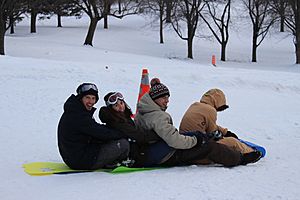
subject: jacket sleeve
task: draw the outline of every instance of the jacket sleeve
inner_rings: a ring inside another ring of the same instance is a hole
[[[94,119],[90,118],[83,118],[82,121],[81,132],[82,132],[88,135],[103,141],[108,141],[120,139],[125,137],[119,131],[109,128],[105,125],[102,125],[96,122]]]
[[[209,133],[213,132],[217,130],[221,132],[224,136],[227,132],[227,128],[222,128],[224,127],[219,126],[216,124],[217,118],[217,112],[215,110],[211,110],[207,113],[209,113],[207,119],[208,123],[206,124],[208,124],[207,131],[205,132]]]
[[[123,133],[126,137],[136,141],[137,143],[142,144],[148,144],[159,140],[160,139],[154,131],[145,131],[138,128],[132,124],[124,122],[112,122],[114,123],[110,123],[109,126],[114,128],[117,130],[118,130]]]
[[[170,117],[167,113],[163,112],[155,115],[155,119],[152,120],[153,122],[152,126],[154,131],[171,147],[172,147],[176,149],[189,149],[196,145],[197,141],[196,137],[186,136],[179,134],[179,131],[175,128],[171,122],[171,118]]]

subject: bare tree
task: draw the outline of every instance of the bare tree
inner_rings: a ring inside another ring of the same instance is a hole
[[[107,1],[106,5],[104,6],[106,10],[105,9],[104,16],[104,28],[108,28],[108,24],[107,17],[105,21],[105,15],[106,17],[110,16],[121,19],[126,16],[138,14],[141,2],[138,2],[134,0],[104,0],[105,3]],[[114,8],[115,9],[112,9],[112,5],[117,3],[118,5],[118,9]]]
[[[17,19],[19,19],[21,14],[25,12],[24,6],[24,2],[20,0],[0,0],[0,55],[4,55],[5,53],[5,44],[4,46],[5,35],[6,31],[12,26]]]
[[[205,7],[206,9],[201,12],[200,15],[203,20],[211,31],[214,36],[216,39],[221,45],[221,60],[224,61],[226,60],[226,47],[228,42],[229,36],[230,10],[231,12],[231,0],[215,0],[211,1],[205,0]],[[207,16],[209,16],[209,19],[207,19]]]
[[[203,9],[204,4],[202,4],[202,0],[179,0],[175,2],[174,11],[174,16],[172,20],[172,25],[175,31],[180,38],[187,41],[188,51],[188,56],[186,57],[193,59],[193,42],[198,24],[200,11]],[[185,23],[187,32],[185,35],[182,31],[181,22]]]
[[[288,0],[288,4],[289,4],[287,12],[286,11],[285,23],[289,29],[290,29],[294,36],[294,41],[296,56],[296,64],[300,64],[300,23],[300,0]]]
[[[62,16],[81,16],[82,13],[81,13],[80,9],[77,8],[73,2],[73,0],[47,0],[44,5],[44,7],[42,11],[43,16],[39,17],[39,19],[49,18],[53,16],[53,15],[57,15],[57,27],[62,27],[62,19],[61,21]]]
[[[271,3],[270,4],[273,11],[278,15],[280,20],[279,19],[280,25],[280,32],[284,32],[285,22],[285,18],[286,14],[285,14],[288,4],[289,3],[285,0],[271,0]]]
[[[78,8],[79,8],[89,16],[90,20],[90,24],[89,26],[87,35],[85,39],[84,45],[89,45],[93,46],[92,42],[94,37],[94,35],[98,22],[99,21],[104,18],[106,19],[104,22],[104,28],[108,28],[108,24],[107,19],[108,15],[110,15],[118,18],[122,18],[125,16],[138,13],[137,12],[137,8],[135,1],[131,0],[121,1],[122,2],[115,0],[73,0],[73,1]],[[111,5],[115,4],[113,3],[121,3],[120,7],[121,6],[121,14],[119,14],[120,10],[120,9],[112,10],[111,9]]]
[[[166,11],[166,23],[171,23],[171,17],[172,19],[171,15],[172,17],[172,11],[174,7],[175,0],[164,0]]]
[[[27,12],[31,13],[30,14],[31,19],[30,24],[30,33],[36,33],[36,23],[38,14],[41,13],[47,3],[46,4],[46,0],[27,0],[27,4],[28,8]]]
[[[165,6],[165,0],[144,0],[143,9],[150,10],[151,13],[157,14],[158,12],[159,20],[159,25],[160,29],[159,30],[160,42],[161,44],[164,43],[163,30],[163,24],[165,20],[164,16]]]
[[[270,1],[268,0],[243,0],[244,3],[249,13],[250,18],[252,23],[252,33],[253,31],[252,40],[252,62],[257,62],[257,49],[258,47],[262,42],[265,38],[270,28],[274,23],[276,19],[274,16],[271,16],[272,11],[271,13]]]

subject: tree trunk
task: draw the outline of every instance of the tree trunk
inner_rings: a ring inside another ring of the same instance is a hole
[[[30,29],[31,27],[30,32],[32,33],[36,33],[36,22],[37,14],[33,8],[31,11],[31,22]]]
[[[103,15],[104,21],[104,29],[108,29],[108,16],[110,13],[110,6],[111,6],[108,0],[105,0],[104,3]]]
[[[173,0],[165,0],[166,2],[166,23],[171,23],[171,18],[172,6],[172,2],[171,1]]]
[[[14,34],[15,33],[14,28],[14,23],[13,16],[10,16],[9,18],[10,30],[10,34]]]
[[[280,32],[284,32],[284,28],[285,14],[284,0],[280,0],[280,9],[279,7],[280,11]]]
[[[187,41],[188,45],[188,58],[193,59],[193,38],[191,37],[189,37]]]
[[[5,22],[0,19],[0,55],[5,55],[4,45],[5,33]]]
[[[98,20],[95,18],[91,18],[89,27],[87,35],[85,40],[84,45],[88,45],[93,46],[93,44],[92,44],[95,31],[97,26]]]
[[[164,10],[162,5],[162,8],[160,10],[160,43],[163,44],[164,43],[163,36],[163,18]]]
[[[296,9],[294,14],[295,16],[296,32],[296,41],[295,45],[296,49],[296,64],[300,64],[300,12],[299,14],[300,10],[300,0],[298,0],[297,3],[297,9]]]
[[[121,0],[118,0],[118,12],[120,15],[122,11],[121,4]],[[138,3],[138,2],[137,1],[137,3]]]
[[[224,42],[222,42],[221,47],[221,61],[226,61],[226,43]]]
[[[104,16],[103,20],[104,18],[104,29],[108,29],[108,16],[105,12]]]
[[[14,24],[12,22],[10,29],[10,34],[14,34],[15,33],[14,28]]]
[[[61,15],[59,14],[57,14],[57,27],[62,27]]]
[[[295,44],[296,54],[296,64],[300,64],[300,45]]]
[[[284,32],[284,24],[285,18],[286,17],[282,16],[280,18],[280,32]]]
[[[256,56],[257,52],[257,38],[256,34],[254,34],[252,44],[252,62],[257,62],[257,54]]]

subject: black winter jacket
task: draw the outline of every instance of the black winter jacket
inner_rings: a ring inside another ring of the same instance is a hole
[[[71,95],[67,100],[64,105],[64,112],[59,122],[58,127],[58,145],[60,154],[65,162],[70,168],[75,169],[89,169],[95,164],[100,148],[102,144],[108,141],[115,140],[122,138],[122,134],[115,130],[109,128],[96,122],[93,118],[93,114],[96,109],[94,108],[90,111],[87,110],[77,96]]]

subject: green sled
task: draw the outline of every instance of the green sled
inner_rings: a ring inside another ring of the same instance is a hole
[[[104,172],[114,174],[126,173],[142,171],[159,169],[163,169],[161,167],[153,168],[133,168],[122,166],[120,166],[114,169],[108,169],[88,170],[76,170],[70,169],[67,165],[63,163],[53,162],[33,162],[31,163],[23,164],[24,171],[28,174],[34,176],[52,175],[55,174],[70,174],[74,173],[95,172]]]

